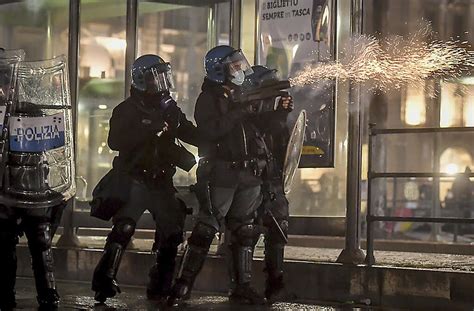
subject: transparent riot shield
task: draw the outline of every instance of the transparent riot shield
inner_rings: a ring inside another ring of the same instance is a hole
[[[291,133],[287,148],[286,153],[283,169],[283,182],[285,195],[289,193],[291,189],[291,185],[295,174],[299,164],[302,152],[303,145],[305,133],[306,123],[307,119],[305,110],[302,110],[299,115]]]
[[[1,199],[3,204],[26,208],[39,208],[53,206],[71,198],[75,193],[75,181],[72,120],[72,109],[70,101],[68,73],[66,59],[63,55],[52,59],[32,62],[21,62],[18,69],[18,99],[14,104],[8,127],[9,131],[9,149],[4,181],[4,193]]]
[[[18,66],[19,62],[24,60],[25,54],[23,50],[5,50],[0,48],[0,105],[5,106],[15,100],[15,94],[17,79],[18,70]]]
[[[13,107],[13,102],[16,102],[17,98],[17,94],[16,90],[19,62],[24,60],[25,54],[23,50],[5,50],[0,48],[0,188],[3,188],[3,178],[7,159],[8,145],[8,131],[4,131],[3,129],[8,127],[9,115],[11,114]]]

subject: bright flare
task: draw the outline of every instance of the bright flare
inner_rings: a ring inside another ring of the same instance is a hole
[[[474,66],[474,53],[464,48],[468,43],[457,40],[445,41],[429,39],[431,33],[428,26],[407,39],[396,37],[380,40],[372,36],[364,35],[355,38],[351,47],[346,53],[347,57],[340,61],[327,62],[308,65],[294,77],[289,79],[293,86],[311,85],[329,79],[350,80],[356,82],[372,81],[377,89],[383,90],[392,89],[397,89],[405,85],[417,88],[423,88],[425,80],[429,78],[458,78],[463,70]]]

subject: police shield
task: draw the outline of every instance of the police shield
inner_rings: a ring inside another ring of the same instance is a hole
[[[0,129],[4,129],[5,121],[4,119],[7,114],[7,109],[11,109],[10,105],[16,98],[16,86],[19,62],[23,60],[25,55],[24,50],[8,50],[0,49]],[[2,137],[2,142],[4,142],[6,137]]]
[[[40,208],[58,205],[72,197],[75,193],[75,178],[73,153],[72,120],[72,109],[70,101],[68,75],[66,59],[63,55],[52,59],[32,62],[21,62],[18,71],[18,98],[13,107],[8,127],[9,137],[8,151],[9,155],[6,165],[3,192],[0,198],[0,203],[10,206],[29,208]]]
[[[306,115],[306,111],[302,110],[300,113],[294,126],[288,143],[283,170],[283,182],[285,195],[289,193],[291,189],[291,185],[295,174],[298,167],[301,156],[305,133],[306,123],[307,118]]]
[[[3,130],[4,128],[8,128],[8,118],[6,116],[10,115],[13,108],[12,103],[16,101],[16,87],[19,62],[23,60],[25,55],[24,50],[5,50],[0,48],[0,189],[2,186],[5,169],[6,161],[8,157],[7,150],[8,152],[8,132]]]
[[[18,67],[19,62],[23,60],[25,55],[24,51],[20,49],[16,50],[5,50],[0,48],[0,104],[5,105],[8,100],[13,100],[14,98]]]

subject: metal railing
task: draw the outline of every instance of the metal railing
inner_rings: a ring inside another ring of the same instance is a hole
[[[380,135],[407,134],[434,133],[432,134],[443,133],[469,132],[474,134],[474,127],[461,127],[439,128],[414,128],[392,129],[377,129],[375,124],[369,124],[369,131],[368,154],[368,166],[367,205],[367,213],[366,217],[367,225],[367,253],[365,261],[367,265],[371,266],[375,263],[374,250],[374,222],[392,221],[397,222],[448,223],[457,224],[474,224],[474,218],[442,217],[412,217],[390,216],[381,216],[373,215],[372,198],[372,183],[374,179],[385,178],[411,178],[409,177],[428,178],[453,177],[452,174],[436,172],[427,173],[425,172],[374,172],[372,167],[375,136]],[[470,173],[468,177],[474,177],[474,173]],[[466,173],[459,173],[453,176],[459,175]],[[435,158],[435,162],[440,160]]]

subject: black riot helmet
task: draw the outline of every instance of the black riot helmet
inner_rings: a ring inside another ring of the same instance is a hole
[[[206,78],[211,81],[221,84],[225,83],[227,80],[237,85],[241,85],[244,81],[246,76],[250,75],[252,72],[250,65],[242,51],[239,49],[235,49],[227,45],[221,45],[215,47],[208,51],[204,59],[204,65],[206,73]]]
[[[136,59],[132,66],[132,86],[137,90],[151,94],[155,94],[165,92],[175,87],[172,76],[171,66],[169,62],[165,62],[162,58],[156,55],[148,54]]]

